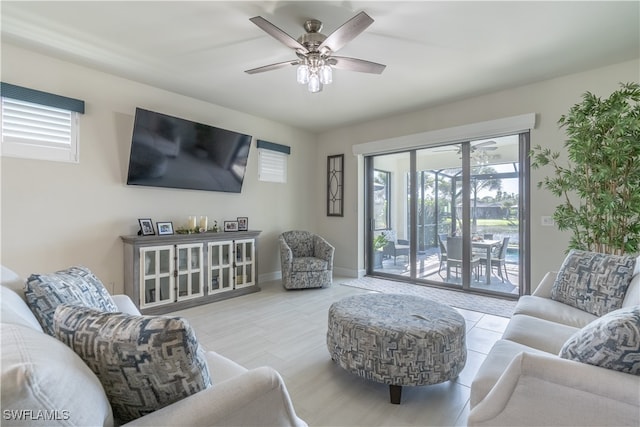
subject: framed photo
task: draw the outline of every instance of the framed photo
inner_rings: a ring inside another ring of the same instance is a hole
[[[137,233],[140,235],[155,235],[153,224],[151,219],[138,219],[140,227],[140,231]]]
[[[224,230],[225,232],[229,232],[238,231],[238,221],[224,221]]]
[[[168,221],[170,222],[156,222],[157,232],[158,230],[158,235],[170,235],[174,234],[173,226],[172,222]]]
[[[237,218],[238,226],[238,231],[248,231],[248,217],[239,217]]]

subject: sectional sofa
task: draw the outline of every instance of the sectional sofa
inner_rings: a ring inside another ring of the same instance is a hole
[[[589,261],[569,272],[564,267],[571,263],[566,260],[559,272],[548,273],[531,296],[522,296],[518,302],[515,311],[501,339],[495,343],[472,382],[468,426],[640,426],[640,260],[636,260],[629,284],[624,290],[607,293],[606,280],[617,275],[596,274],[591,272],[593,294],[588,298],[580,299],[580,289],[575,287],[567,294],[568,300],[558,297],[558,289],[564,279],[575,284],[591,274],[584,270]],[[584,310],[597,311],[580,305],[601,298],[605,303],[616,298],[621,308],[597,315]],[[625,278],[611,287],[624,286]]]
[[[69,346],[43,331],[41,324],[25,301],[25,280],[2,266],[0,292],[1,316],[0,329],[2,343],[1,356],[1,389],[2,425],[46,425],[111,426],[121,423],[116,418],[101,382],[84,361]],[[286,387],[279,373],[268,367],[249,370],[213,351],[206,351],[204,357],[213,384],[205,389],[124,424],[128,426],[188,426],[192,425],[225,426],[288,426],[303,427],[307,424],[297,416]],[[139,317],[139,311],[125,294],[110,297],[118,312],[112,316],[129,321]],[[179,346],[169,347],[175,351],[183,351]]]

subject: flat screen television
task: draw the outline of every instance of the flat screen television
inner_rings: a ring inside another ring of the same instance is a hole
[[[247,135],[159,113],[137,108],[134,123],[127,181],[127,185],[136,185],[240,193],[242,188],[252,137]]]

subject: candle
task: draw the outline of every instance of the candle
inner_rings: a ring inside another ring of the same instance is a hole
[[[191,230],[196,229],[196,216],[189,216],[188,228]]]
[[[206,216],[201,216],[200,219],[200,229],[203,229],[205,232],[208,228],[208,217]]]

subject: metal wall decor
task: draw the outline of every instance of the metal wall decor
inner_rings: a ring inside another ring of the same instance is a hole
[[[327,161],[327,216],[337,216],[342,217],[344,214],[344,188],[343,184],[344,174],[344,154],[328,156]]]

